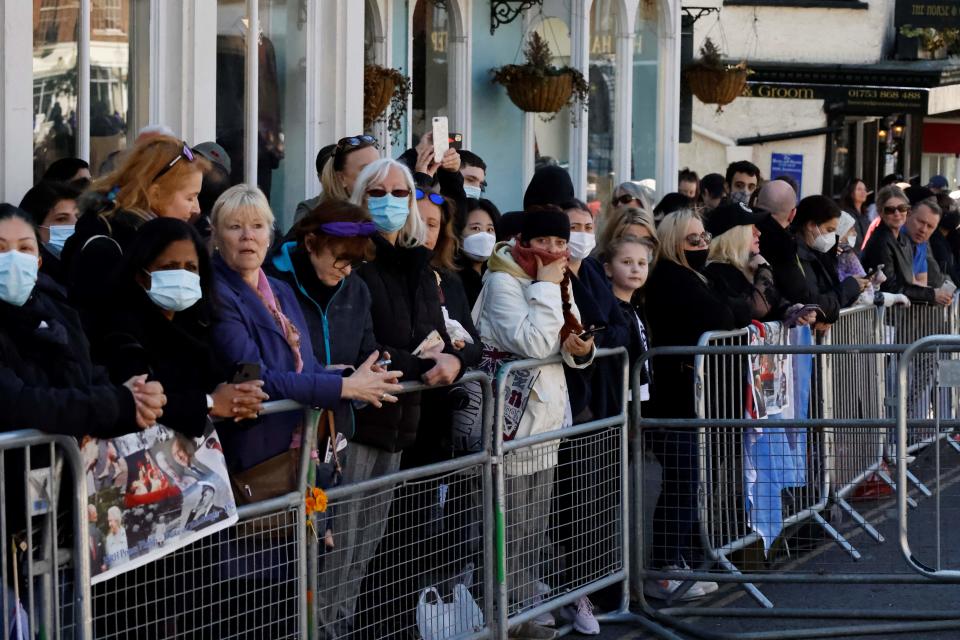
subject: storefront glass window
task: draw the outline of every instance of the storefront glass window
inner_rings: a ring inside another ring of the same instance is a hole
[[[412,37],[413,41],[412,56],[413,107],[411,117],[411,126],[415,138],[428,130],[434,116],[448,116],[448,55],[450,36],[450,22],[445,4],[434,0],[417,0],[414,10]]]
[[[658,96],[658,65],[657,10],[655,5],[645,0],[640,0],[638,10],[633,56],[632,141],[631,150],[632,179],[636,181],[655,178],[657,164]]]
[[[590,32],[589,81],[590,85],[588,127],[587,186],[587,200],[606,202],[612,194],[616,179],[613,163],[615,124],[616,52],[620,25],[619,0],[594,0],[591,11]]]
[[[570,114],[569,107],[565,106],[553,117],[544,118],[540,115],[534,115],[535,149],[536,166],[556,164],[569,170],[570,166],[569,144],[570,140]],[[553,66],[562,67],[570,64],[571,54],[570,31],[566,21],[558,17],[546,17],[533,28],[548,44],[553,54]]]
[[[280,226],[285,229],[292,222],[297,203],[304,199],[306,191],[304,164],[307,160],[305,147],[306,85],[306,16],[300,2],[281,0],[259,0],[260,33],[259,38],[258,174],[257,183],[269,199]],[[217,79],[217,141],[231,157],[233,182],[241,182],[244,177],[244,65],[247,30],[244,0],[218,0]]]
[[[33,99],[34,179],[38,180],[51,162],[61,158],[76,156],[76,142],[78,79],[78,34],[79,0],[33,0]]]
[[[381,50],[383,42],[383,37],[381,29],[381,24],[376,3],[371,0],[366,0],[365,4],[364,25],[364,58],[365,64],[380,64],[382,56]]]

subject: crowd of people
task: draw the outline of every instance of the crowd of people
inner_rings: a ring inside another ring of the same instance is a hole
[[[5,430],[30,427],[71,436],[109,438],[161,424],[189,436],[201,436],[215,423],[239,504],[276,496],[260,479],[265,466],[301,447],[301,413],[260,414],[267,400],[289,399],[333,413],[338,437],[348,441],[335,482],[353,483],[482,449],[481,425],[459,417],[471,385],[401,394],[402,381],[447,388],[472,369],[494,375],[505,362],[561,356],[561,361],[508,379],[512,409],[504,416],[503,439],[518,439],[618,414],[622,410],[621,371],[611,359],[594,359],[597,348],[625,347],[632,362],[652,346],[695,345],[703,333],[772,320],[824,331],[851,305],[950,304],[960,272],[960,214],[941,186],[911,186],[890,175],[875,195],[854,179],[838,202],[819,194],[800,199],[789,177],[766,180],[752,162],[733,162],[723,175],[680,171],[678,191],[658,198],[633,181],[620,184],[598,214],[577,198],[571,178],[561,166],[538,167],[518,210],[503,214],[485,195],[487,165],[477,154],[449,149],[438,161],[430,134],[396,160],[382,157],[374,137],[353,135],[321,149],[315,166],[322,191],[296,208],[294,227],[284,230],[257,186],[230,183],[230,158],[216,143],[190,145],[162,133],[142,136],[109,173],[94,178],[81,159],[57,160],[18,205],[0,207],[0,412]],[[556,484],[576,451],[561,441],[507,461],[508,568],[521,607],[542,599],[545,579],[536,553],[550,545],[548,529]],[[649,566],[678,572],[696,561],[696,436],[692,431],[651,432],[644,443],[664,468]],[[385,497],[364,509],[358,526],[319,532],[328,547],[353,549],[349,567],[325,567],[329,575],[345,572],[332,600],[320,594],[321,625],[348,633],[362,579],[395,504]],[[692,357],[670,357],[647,363],[629,397],[653,417],[695,417]],[[584,596],[568,611],[578,632],[599,634],[592,603]],[[551,614],[511,628],[512,638],[553,638]],[[668,598],[682,582],[650,579],[643,587],[648,597]],[[717,590],[713,582],[697,582],[682,597],[689,600]]]

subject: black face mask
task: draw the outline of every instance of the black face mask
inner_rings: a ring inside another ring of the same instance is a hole
[[[699,272],[702,270],[706,263],[708,254],[708,249],[702,249],[698,250],[685,250],[684,253],[686,260],[690,267]]]

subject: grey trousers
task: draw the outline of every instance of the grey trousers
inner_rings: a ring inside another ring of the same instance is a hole
[[[335,547],[323,553],[320,560],[321,568],[318,585],[319,637],[331,640],[344,637],[351,633],[362,582],[387,525],[387,519],[394,492],[393,487],[353,496],[348,501],[338,502],[332,524]],[[349,459],[343,470],[342,486],[396,472],[399,468],[402,454],[389,452],[352,442],[349,447]]]
[[[549,544],[548,533],[552,504],[554,468],[549,468],[529,475],[509,476],[505,478],[507,569],[508,596],[511,603],[521,608],[530,606],[537,594],[536,583],[542,581],[545,550]]]

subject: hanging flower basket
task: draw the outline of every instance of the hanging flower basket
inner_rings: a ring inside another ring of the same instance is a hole
[[[365,130],[369,130],[374,123],[386,120],[388,132],[395,134],[400,131],[406,114],[407,100],[411,90],[411,86],[409,78],[396,69],[389,68],[378,65],[369,64],[364,66],[364,106],[363,117]],[[389,116],[386,115],[388,105],[390,109]]]
[[[524,53],[527,63],[518,65],[506,65],[492,70],[494,82],[504,86],[511,101],[524,112],[556,114],[565,106],[577,103],[585,106],[589,92],[589,85],[583,76],[579,71],[568,66],[559,68],[551,64],[552,54],[545,40],[538,33],[533,32]]]
[[[720,51],[708,37],[700,50],[701,58],[686,69],[684,75],[689,88],[698,99],[706,104],[718,104],[717,112],[722,112],[722,107],[729,104],[742,95],[746,85],[748,76],[752,73],[744,62],[734,65],[727,65],[722,62]]]

